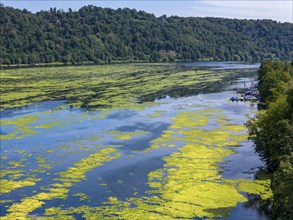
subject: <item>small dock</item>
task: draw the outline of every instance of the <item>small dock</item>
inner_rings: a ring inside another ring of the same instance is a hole
[[[237,90],[236,95],[236,96],[231,97],[229,100],[233,102],[236,101],[236,102],[243,101],[251,101],[255,102],[259,101],[260,95],[259,97],[258,84],[254,82],[251,83],[251,86],[246,88],[245,86],[245,82],[244,81],[244,86],[245,88],[239,89]]]

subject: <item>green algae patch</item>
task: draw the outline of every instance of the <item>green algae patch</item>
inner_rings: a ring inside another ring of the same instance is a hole
[[[81,201],[86,201],[84,200],[89,201],[90,199],[91,198],[87,195],[83,193],[77,193],[72,196],[79,197],[80,202]]]
[[[85,179],[85,174],[89,171],[96,167],[101,166],[104,162],[112,160],[117,158],[121,156],[121,154],[116,152],[118,151],[117,150],[113,148],[105,148],[93,154],[92,154],[87,157],[82,159],[76,163],[75,162],[74,167],[69,167],[66,171],[62,172],[59,173],[61,182],[63,180],[65,180],[70,182],[75,181],[73,182],[80,181],[81,179]]]
[[[114,135],[115,138],[121,140],[130,140],[131,138],[146,134],[147,134],[149,133],[145,131],[129,132],[113,131],[109,132],[108,133],[108,134],[113,135]]]
[[[45,203],[37,199],[29,198],[24,198],[20,201],[22,202],[17,204],[16,203],[12,204],[8,210],[9,214],[0,218],[0,219],[5,220],[18,219],[22,220],[23,219],[32,219],[27,216],[27,213],[29,213],[41,207]]]
[[[36,169],[31,169],[30,172],[35,173],[46,173],[46,172],[54,167],[54,161],[52,164],[52,161],[47,161],[47,159],[43,157],[39,156],[35,158],[36,163],[38,166],[38,168]],[[53,152],[53,150],[47,150],[44,152],[49,153]]]
[[[171,148],[177,146],[174,143],[175,141],[179,139],[179,138],[175,136],[176,134],[176,132],[172,130],[165,130],[162,135],[158,138],[155,139],[151,141],[152,146],[144,150],[146,152],[152,149],[154,149],[164,147],[169,147]]]
[[[1,124],[1,126],[6,127],[12,127],[13,131],[11,133],[5,134],[1,134],[0,136],[0,140],[8,140],[19,139],[38,134],[38,131],[35,129],[48,129],[52,127],[57,125],[59,122],[54,121],[54,122],[45,123],[36,125],[32,125],[36,123],[41,119],[40,115],[34,114],[29,114],[27,115],[21,116],[14,118],[10,120],[0,120]],[[42,113],[45,114],[45,112]]]
[[[162,116],[162,113],[152,113],[154,114],[149,114],[145,117],[148,117],[153,118]]]
[[[57,220],[55,219],[64,220],[74,220],[76,219],[72,216],[69,215],[73,213],[72,212],[71,210],[63,210],[59,207],[50,207],[52,208],[47,208],[45,211],[45,215],[50,216],[52,217],[42,217],[39,219],[52,220]]]
[[[54,67],[42,68],[7,69],[0,72],[1,81],[0,83],[1,93],[0,110],[5,109],[24,106],[36,102],[51,100],[67,100],[73,106],[89,108],[90,109],[111,108],[144,109],[147,105],[141,105],[140,102],[149,102],[154,104],[152,101],[159,95],[172,91],[177,91],[180,84],[180,89],[188,91],[192,90],[200,92],[209,85],[213,85],[216,82],[223,81],[227,77],[234,77],[238,74],[234,71],[217,71],[217,75],[214,70],[199,70],[194,67],[184,67],[175,63],[165,64],[141,64],[92,65],[88,66]]]
[[[154,189],[149,191],[150,195],[156,193],[160,199],[152,195],[151,199],[156,198],[156,204],[150,206],[147,198],[142,207],[147,207],[147,211],[154,213],[161,213],[162,217],[168,216],[169,219],[178,218],[192,218],[197,217],[202,218],[206,217],[213,218],[228,216],[232,207],[236,207],[237,203],[247,201],[247,198],[240,193],[257,184],[256,190],[249,193],[263,194],[267,185],[257,181],[236,182],[232,185],[224,180],[220,174],[219,163],[223,162],[225,157],[234,153],[234,151],[226,148],[228,146],[234,146],[239,145],[239,142],[246,140],[246,135],[239,134],[240,131],[245,131],[245,127],[242,125],[219,124],[220,128],[208,130],[201,129],[201,127],[207,124],[210,119],[217,120],[224,117],[216,110],[202,110],[204,111],[186,112],[180,113],[173,119],[174,124],[168,128],[173,129],[164,132],[163,136],[170,141],[179,140],[184,141],[186,144],[176,152],[164,158],[165,162],[164,168],[152,172],[148,175],[149,179],[148,185]],[[174,134],[181,134],[181,136],[174,138]],[[223,210],[216,212],[212,210]]]
[[[52,165],[48,164],[39,164],[39,168],[41,169],[45,169],[48,170],[52,168]]]
[[[149,174],[149,185],[156,190],[149,192],[161,195],[160,196],[159,204],[148,208],[152,208],[152,212],[158,212],[163,214],[163,216],[169,216],[169,219],[176,218],[180,218],[207,217],[211,218],[220,217],[228,213],[224,213],[219,216],[214,216],[213,213],[207,210],[219,208],[228,209],[236,206],[238,202],[244,202],[248,200],[245,197],[239,193],[237,189],[227,184],[224,184],[219,173],[218,163],[223,161],[224,157],[231,154],[233,151],[222,148],[209,148],[205,146],[193,144],[187,144],[176,152],[165,158],[165,168],[153,172]]]
[[[40,192],[30,197],[23,198],[19,203],[14,203],[9,207],[8,212],[9,214],[0,219],[25,219],[29,217],[29,213],[39,208],[44,204],[46,200],[61,199],[66,199],[70,188],[74,183],[79,182],[83,179],[85,179],[85,174],[94,168],[100,166],[104,163],[112,160],[116,158],[120,157],[120,153],[118,153],[116,149],[112,148],[105,148],[92,154],[87,157],[82,159],[74,164],[74,167],[70,167],[65,171],[59,173],[60,177],[61,178],[55,179],[60,182],[52,184],[48,187],[43,188],[44,192]]]
[[[0,200],[0,204],[11,203],[13,203],[13,200]]]
[[[247,132],[247,129],[242,125],[227,125],[225,128],[228,130],[235,132]]]
[[[26,163],[27,161],[29,159],[24,157],[19,160],[11,160],[7,163],[10,165],[10,168],[14,168],[25,167],[26,165],[25,161]]]
[[[27,176],[24,174],[24,170],[1,170],[0,175],[1,179],[0,180],[0,195],[4,194],[9,193],[14,190],[25,187],[37,185],[35,184],[42,179],[39,178],[35,178],[34,176],[25,178],[22,177]],[[4,178],[5,176],[5,180]]]
[[[238,202],[246,199],[240,192],[248,191],[246,183],[238,184],[233,184],[223,181],[218,164],[222,162],[224,157],[235,152],[224,147],[237,145],[246,138],[240,125],[219,124],[220,128],[208,132],[201,127],[208,125],[211,119],[220,119],[219,111],[208,109],[204,110],[179,114],[173,119],[173,125],[163,132],[162,136],[152,141],[151,146],[146,152],[155,148],[168,147],[178,147],[178,142],[184,146],[171,155],[164,158],[165,163],[164,167],[150,173],[148,184],[151,190],[147,191],[147,196],[139,198],[137,192],[133,192],[134,198],[128,198],[124,201],[120,201],[116,198],[110,197],[108,202],[100,207],[80,207],[63,210],[59,207],[46,209],[46,213],[48,217],[40,216],[40,219],[73,219],[72,213],[82,214],[86,219],[159,219],[192,218],[196,216],[208,216],[212,218],[226,215]],[[3,108],[22,106],[37,101],[52,99],[67,99],[73,105],[88,108],[106,109],[98,116],[90,116],[84,115],[76,119],[73,113],[66,116],[63,122],[49,122],[41,124],[37,123],[40,119],[44,120],[42,113],[36,121],[18,122],[12,123],[4,120],[5,127],[12,128],[12,133],[0,137],[6,140],[21,138],[36,134],[42,129],[48,129],[54,126],[61,127],[87,120],[97,120],[105,118],[108,113],[107,108],[115,109],[128,108],[140,110],[158,104],[146,100],[154,100],[161,90],[172,91],[178,84],[186,86],[182,88],[196,88],[199,83],[209,83],[209,71],[187,71],[180,69],[170,70],[170,68],[178,68],[171,65],[155,67],[118,65],[116,66],[60,68],[43,69],[19,70],[12,71],[6,74],[15,74],[16,83],[13,88],[22,92],[22,96],[12,93],[9,99],[9,92],[4,88],[5,95],[1,103]],[[49,200],[62,200],[71,199],[70,188],[77,183],[85,180],[88,172],[108,161],[121,156],[115,149],[104,151],[98,151],[84,158],[58,173],[52,173],[53,178],[59,175],[56,179],[51,180],[52,184],[40,188],[40,192],[34,191],[32,196],[25,198],[11,205],[4,219],[19,219],[36,218],[28,214],[43,206]],[[131,132],[112,133],[113,137],[122,140],[128,140],[147,133]],[[45,158],[36,158],[40,171],[45,172],[52,167]],[[214,209],[228,209],[222,213],[215,214],[209,210]],[[45,156],[53,156],[53,150],[45,148]],[[73,195],[79,197],[81,201],[86,198],[81,192]],[[18,173],[12,181],[17,182],[23,173]],[[149,117],[160,117],[160,112],[146,116]],[[80,148],[90,154],[90,148],[81,146]],[[97,136],[87,140],[93,142],[100,138]],[[83,137],[77,137],[74,142],[81,141]],[[222,77],[214,77],[212,81],[216,81]],[[21,164],[14,163],[15,167],[21,167]],[[218,194],[217,198],[212,198],[212,194]],[[62,150],[69,150],[64,144]],[[222,206],[222,200],[228,204]],[[223,199],[225,194],[231,195]],[[28,209],[24,208],[32,204]],[[25,94],[24,90],[30,91]],[[106,186],[102,182],[101,186]],[[211,202],[205,200],[209,198]]]
[[[25,115],[27,116],[22,116],[8,120],[1,120],[1,126],[5,127],[6,126],[13,126],[15,131],[9,134],[1,134],[0,136],[0,140],[8,140],[24,138],[24,137],[33,135],[38,133],[29,126],[40,118],[36,115]]]
[[[25,171],[23,170],[2,170],[1,168],[0,173],[0,177],[1,179],[6,176],[9,176],[10,179],[16,179],[24,175],[25,174],[21,174]]]
[[[242,192],[245,192],[251,194],[260,195],[260,197],[264,200],[266,200],[272,198],[272,191],[270,187],[271,181],[268,179],[264,180],[260,180],[248,181],[247,180],[239,181],[238,190]]]
[[[0,180],[0,186],[1,184],[0,191],[0,195],[3,194],[8,193],[16,189],[21,188],[28,186],[32,186],[36,184],[36,182],[41,180],[42,179],[34,178],[27,178],[27,179],[15,181],[11,180],[8,180],[4,179]]]
[[[198,114],[200,113],[198,111],[194,113],[192,112],[184,112],[180,113],[174,118],[173,119],[174,123],[170,128],[176,129],[183,128],[195,128],[201,126],[207,125],[209,116],[207,115]]]
[[[54,122],[56,121],[52,122],[51,122],[38,125],[34,126],[34,128],[43,129],[48,129],[54,126],[58,125],[58,122]]]
[[[218,127],[210,130],[202,129],[202,126],[206,126],[209,124],[209,120],[213,120],[217,121],[220,119],[222,120],[224,116],[220,114],[220,110],[216,109],[206,109],[204,110],[199,110],[192,112],[182,112],[177,115],[172,119],[174,123],[166,130],[163,133],[160,137],[156,139],[151,141],[152,144],[150,148],[146,149],[146,151],[156,148],[165,147],[173,147],[176,145],[172,144],[176,141],[181,141],[187,143],[195,143],[211,147],[220,147],[235,146],[239,145],[239,142],[247,140],[247,134],[242,132],[246,131],[245,125],[240,125],[222,124],[218,121]]]
[[[223,218],[228,217],[230,212],[238,203],[248,201],[247,197],[242,194],[244,192],[260,195],[262,199],[266,199],[270,197],[269,182],[264,182],[260,180],[251,181],[243,179],[229,180],[224,179],[221,175],[221,170],[218,164],[223,162],[225,157],[235,153],[232,149],[226,147],[229,146],[237,146],[242,141],[246,141],[246,136],[241,133],[245,131],[242,125],[233,125],[221,122],[228,121],[219,111],[212,111],[208,110],[180,113],[173,119],[174,123],[158,138],[152,141],[152,145],[147,151],[157,148],[168,146],[177,141],[183,141],[185,144],[175,152],[170,155],[163,158],[165,162],[164,167],[148,173],[148,184],[151,189],[146,192],[148,196],[138,197],[136,193],[125,201],[121,201],[114,197],[109,197],[107,202],[98,207],[81,206],[74,209],[73,213],[82,214],[84,219],[164,219]],[[209,120],[217,121],[219,118],[218,125],[213,129],[206,130],[201,127],[207,124]]]
[[[46,158],[39,156],[40,157],[36,157],[36,161],[39,163],[45,163],[46,162]]]

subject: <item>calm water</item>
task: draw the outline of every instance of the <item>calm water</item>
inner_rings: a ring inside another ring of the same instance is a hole
[[[229,61],[225,62],[221,62],[213,61],[208,62],[202,61],[204,62],[192,62],[182,64],[185,66],[200,67],[204,67],[216,70],[235,69],[252,69],[259,68],[260,64],[261,63],[251,63],[235,62]]]
[[[44,200],[42,207],[31,211],[33,215],[43,215],[45,208],[60,207],[67,209],[84,205],[96,207],[107,201],[109,197],[114,197],[121,201],[125,201],[130,198],[140,198],[148,195],[147,191],[152,189],[148,183],[148,173],[164,167],[166,157],[177,151],[184,145],[184,141],[173,141],[173,147],[166,147],[152,148],[153,141],[159,138],[174,122],[174,117],[183,112],[196,112],[197,110],[216,109],[233,124],[243,125],[249,117],[256,113],[256,105],[249,103],[237,102],[229,102],[229,98],[236,94],[233,88],[242,87],[242,79],[238,79],[233,85],[226,88],[221,92],[208,94],[200,94],[188,97],[173,99],[168,96],[164,99],[156,99],[153,105],[145,106],[143,110],[129,109],[117,109],[89,112],[83,109],[67,107],[62,101],[52,101],[37,103],[21,109],[6,110],[1,112],[1,118],[6,121],[1,126],[1,134],[7,135],[17,132],[13,139],[1,141],[1,169],[18,171],[22,176],[7,175],[3,179],[11,179],[16,182],[29,177],[39,178],[35,185],[16,188],[10,192],[2,194],[1,198],[4,202],[1,206],[1,216],[6,215],[8,209],[13,203],[17,203],[26,197],[31,197],[50,188],[50,184],[59,183],[56,179],[60,177],[60,172],[64,172],[80,161],[101,149],[113,148],[121,155],[89,170],[85,174],[87,178],[77,182],[69,188],[68,196],[65,200],[57,199]],[[236,153],[226,157],[219,167],[219,171],[224,179],[234,179],[243,178],[253,180],[255,174],[263,165],[258,156],[255,152],[250,141],[242,141],[239,146],[231,147]],[[238,203],[236,207],[231,208],[226,219],[267,219],[267,217],[261,214],[256,207],[246,208],[243,203]],[[235,62],[231,65],[225,64],[213,65],[214,68],[235,67]],[[217,125],[211,121],[205,129],[212,129]],[[90,198],[81,199],[78,194],[82,193]],[[246,66],[241,64],[238,68],[243,68]],[[15,121],[10,125],[7,121]],[[74,215],[79,219],[82,215]]]

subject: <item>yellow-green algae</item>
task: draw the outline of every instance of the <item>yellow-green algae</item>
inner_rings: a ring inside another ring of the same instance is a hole
[[[15,177],[17,178],[23,175],[24,174],[20,174],[25,171],[23,170],[6,170],[0,169],[0,178],[2,179],[3,177],[8,176],[13,179],[15,179]]]
[[[11,203],[14,201],[12,200],[0,200],[0,204]]]
[[[73,123],[79,123],[84,122],[79,118],[90,120],[100,119],[99,116],[93,116],[85,112],[81,117],[77,117],[72,114],[69,114],[61,120],[57,118],[53,118],[46,115],[51,114],[51,111],[43,111],[36,114],[31,114],[20,116],[9,120],[7,119],[0,119],[1,127],[7,127],[12,126],[12,132],[7,134],[0,134],[0,140],[8,140],[19,139],[34,135],[39,133],[37,129],[49,129],[55,126],[58,127],[64,127]],[[96,140],[100,137],[94,136],[93,135],[91,139]],[[50,122],[45,122],[49,120]],[[55,120],[51,122],[50,120]],[[40,123],[40,121],[43,122],[44,123]]]
[[[246,140],[246,135],[241,133],[245,129],[241,129],[241,125],[232,125],[228,123],[222,123],[221,128],[217,128],[208,130],[201,129],[200,127],[207,124],[209,119],[215,119],[224,117],[216,111],[207,111],[206,115],[204,111],[191,113],[191,112],[178,114],[174,119],[174,124],[157,140],[153,140],[153,146],[147,150],[159,147],[166,147],[162,144],[164,140],[170,142],[180,140],[186,144],[176,152],[164,158],[165,162],[164,167],[148,174],[148,183],[152,190],[148,191],[149,196],[129,198],[125,201],[120,201],[114,197],[110,197],[102,206],[96,207],[81,206],[70,210],[62,210],[58,208],[47,209],[46,214],[57,217],[60,212],[69,216],[74,213],[83,214],[84,219],[173,219],[177,218],[188,219],[197,217],[200,218],[223,218],[229,216],[229,210],[236,207],[237,203],[247,201],[247,198],[240,192],[245,192],[260,195],[263,199],[267,199],[271,197],[270,184],[269,180],[256,180],[252,181],[245,179],[225,179],[221,176],[218,164],[222,162],[225,157],[234,153],[234,151],[226,147],[239,145],[239,142]],[[70,178],[77,178],[70,173]]]
[[[170,128],[178,129],[179,128],[195,128],[201,126],[207,125],[209,116],[206,114],[207,115],[202,115],[202,117],[198,117],[199,113],[200,112],[193,113],[195,112],[181,112],[183,113],[179,113],[179,114],[177,117],[173,118],[174,123]]]
[[[22,158],[18,161],[14,161],[12,160],[7,163],[11,165],[10,168],[13,168],[24,167],[26,166],[22,163],[27,160],[25,159],[27,158]]]
[[[263,200],[269,199],[272,198],[272,192],[270,189],[270,179],[266,179],[262,180],[249,181],[245,180],[240,180],[236,181],[239,182],[238,189],[239,191],[246,192],[251,194],[255,194],[260,195]]]
[[[224,77],[235,74],[235,71],[217,71],[217,75],[213,70],[189,70],[195,67],[182,67],[181,65],[173,64],[122,64],[118,65],[81,66],[61,67],[37,68],[12,69],[2,70],[0,74],[1,79],[0,84],[1,100],[0,104],[2,109],[24,106],[31,103],[46,100],[70,100],[72,105],[94,108],[105,107],[109,108],[113,107],[126,108],[142,108],[136,103],[142,98],[156,93],[164,89],[168,89],[180,85],[186,88],[194,87],[194,88],[218,81]]]
[[[12,180],[2,179],[0,181],[0,195],[3,194],[8,193],[16,189],[28,186],[32,186],[36,184],[36,182],[42,180],[39,178],[34,178],[30,177],[25,179],[16,181]]]
[[[9,120],[5,119],[1,119],[0,122],[2,127],[8,126],[12,126],[14,131],[8,134],[1,134],[0,136],[0,140],[7,140],[20,139],[25,137],[34,135],[38,133],[35,129],[48,129],[60,123],[60,121],[57,121],[46,123],[35,125],[31,125],[34,123],[38,122],[40,119],[40,114],[32,114],[34,115],[28,114],[29,115],[20,116]],[[46,113],[47,112],[42,112],[42,114]]]
[[[35,183],[41,180],[40,178],[36,178],[35,175],[31,175],[23,170],[13,170],[16,168],[21,167],[25,167],[30,163],[26,162],[28,161],[28,157],[32,156],[32,155],[22,150],[18,150],[14,151],[24,156],[18,161],[14,161],[12,160],[8,161],[9,167],[9,169],[1,170],[0,173],[1,180],[0,181],[1,186],[0,189],[0,194],[4,194],[9,193],[14,190],[20,188],[37,185]],[[51,165],[44,163],[46,162],[44,158],[42,158],[42,164],[38,164],[40,169],[36,170],[30,170],[31,173],[40,172],[46,172],[45,168],[46,169],[50,169]]]
[[[115,138],[122,140],[128,140],[132,138],[132,137],[136,137],[144,134],[148,134],[149,133],[145,131],[129,132],[113,131],[107,133],[113,135],[114,135]]]
[[[0,195],[8,193],[16,189],[21,188],[28,186],[32,186],[36,184],[36,182],[40,181],[41,180],[40,178],[36,178],[33,176],[25,178],[24,170],[2,170],[1,168],[0,173]],[[3,178],[6,177],[6,179]]]
[[[90,199],[91,198],[87,195],[83,193],[77,193],[72,196],[80,197],[79,198],[79,200],[82,201],[86,200],[89,201]]]
[[[50,170],[53,166],[52,161],[47,161],[46,158],[39,156],[37,157],[35,157],[35,159],[38,165],[38,169],[31,169],[30,172],[35,173],[44,173],[48,171],[46,170]]]
[[[56,208],[54,207],[50,207],[52,208],[48,208],[44,211],[47,212],[44,214],[51,216],[55,216],[53,217],[41,217],[40,219],[50,220],[52,219],[57,220],[55,219],[66,220],[71,220],[76,219],[72,216],[67,215],[72,213],[72,212],[65,210],[61,210],[61,208],[60,207]]]
[[[66,199],[70,188],[74,183],[79,182],[83,179],[85,179],[85,174],[94,168],[102,165],[103,163],[114,159],[120,157],[120,153],[118,153],[116,149],[110,147],[97,151],[96,153],[92,154],[87,157],[82,159],[74,164],[74,166],[69,168],[65,171],[59,173],[60,178],[56,179],[59,183],[52,184],[47,188],[43,188],[44,192],[41,192],[30,197],[26,197],[21,200],[21,202],[12,204],[7,211],[9,214],[0,218],[1,219],[29,219],[29,213],[39,208],[44,204],[46,200],[58,199]]]
[[[1,134],[0,136],[0,140],[10,140],[20,138],[24,138],[22,137],[33,135],[37,133],[36,131],[32,129],[29,125],[37,121],[40,118],[36,115],[24,115],[26,116],[22,116],[8,120],[1,120],[1,126],[13,125],[15,129],[14,128],[15,131],[9,134]]]
[[[76,163],[75,162],[74,167],[72,167],[63,172],[60,172],[60,177],[58,180],[65,182],[69,181],[70,182],[74,182],[82,180],[80,179],[85,179],[85,173],[96,167],[101,166],[103,162],[112,160],[113,159],[120,157],[120,154],[113,148],[105,148],[95,153],[90,155],[87,157],[82,159]]]
[[[100,119],[99,116],[93,116],[87,112],[79,117],[74,116],[74,114],[67,114],[62,120],[58,118],[52,118],[52,116],[46,116],[52,112],[50,111],[42,111],[37,114],[27,115],[17,117],[10,120],[1,120],[1,126],[5,127],[8,126],[12,126],[12,132],[8,134],[0,134],[0,140],[8,140],[19,139],[34,135],[39,133],[39,129],[49,129],[54,126],[59,127],[64,127],[73,123],[81,123],[83,122],[80,118],[87,120],[93,120]],[[97,141],[100,137],[97,135],[91,135],[91,136],[83,138],[84,139],[92,142]],[[47,152],[54,152],[50,148]],[[51,120],[55,120],[51,122],[45,122]],[[83,140],[79,136],[76,138]]]
[[[86,219],[110,217],[114,219],[169,219],[182,218],[187,219],[197,217],[201,218],[205,217],[212,218],[228,216],[230,208],[236,207],[238,202],[244,202],[248,199],[239,192],[245,192],[266,195],[264,199],[269,198],[269,193],[264,192],[270,192],[269,183],[258,180],[254,181],[242,180],[226,180],[221,177],[218,164],[223,161],[223,158],[233,153],[233,151],[222,146],[227,146],[238,145],[240,141],[246,140],[246,136],[237,134],[241,127],[237,127],[230,126],[207,131],[197,128],[207,123],[207,114],[199,114],[195,113],[181,113],[172,121],[176,122],[169,128],[175,129],[185,137],[178,138],[186,142],[185,146],[169,156],[164,158],[165,162],[164,168],[154,171],[149,174],[149,185],[153,190],[149,191],[151,197],[133,198],[129,198],[127,202],[120,201],[115,198],[110,198],[106,204],[107,206],[93,208],[85,207],[78,208],[76,212],[84,213]],[[171,132],[165,132],[163,135],[167,136],[168,141],[179,139],[169,137],[176,132],[172,129]],[[208,112],[211,115],[218,116],[212,112]],[[151,195],[155,192],[158,196]],[[193,116],[193,120],[189,119]],[[191,121],[190,125],[187,121]]]
[[[150,118],[152,118],[159,117],[163,114],[161,113],[157,112],[159,113],[148,114],[147,117]]]

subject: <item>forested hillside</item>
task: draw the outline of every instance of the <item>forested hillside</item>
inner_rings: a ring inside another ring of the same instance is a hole
[[[152,61],[197,60],[214,60],[259,61],[265,58],[287,60],[293,58],[293,23],[280,23],[269,20],[246,20],[211,18],[196,18],[192,17],[184,18],[175,16],[169,17],[164,16],[158,17],[145,12],[128,9],[120,9],[116,10],[91,6],[86,6],[76,11],[65,11],[53,9],[32,13],[26,10],[20,10],[0,5],[0,50],[1,54],[0,64],[27,64],[61,62],[66,63],[78,63],[87,62],[98,63],[116,61],[133,61],[137,60]]]
[[[273,219],[293,219],[293,133],[293,61],[291,64],[286,63],[266,61],[262,63],[259,72],[259,89],[262,101],[265,103],[265,108],[258,113],[255,119],[251,119],[248,123],[250,138],[255,141],[255,148],[267,165],[269,170],[273,172],[272,182],[273,200]]]

